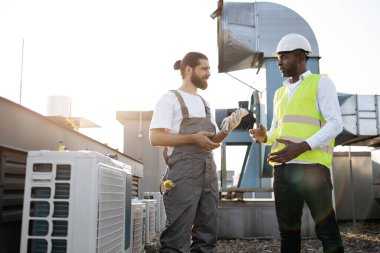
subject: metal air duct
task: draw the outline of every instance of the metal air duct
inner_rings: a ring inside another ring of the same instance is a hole
[[[336,145],[344,145],[367,146],[377,147],[380,146],[380,125],[380,113],[379,109],[380,97],[379,95],[364,95],[342,94],[338,94],[338,98],[340,106],[343,122],[343,132],[336,137]]]
[[[218,37],[219,59],[219,72],[226,72],[251,68],[260,68],[263,62],[264,58],[273,58],[272,54],[281,38],[288,33],[299,33],[305,36],[309,41],[313,50],[312,57],[319,57],[319,52],[316,38],[311,28],[302,17],[292,10],[282,5],[266,2],[249,3],[245,2],[236,2],[220,1],[218,6],[222,6],[221,13],[218,17]]]

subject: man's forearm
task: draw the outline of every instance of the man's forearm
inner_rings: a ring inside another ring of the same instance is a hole
[[[194,136],[190,134],[182,135],[174,134],[166,132],[159,132],[151,131],[150,134],[150,143],[154,146],[169,146],[171,147],[180,146],[193,143],[194,142],[193,137]]]
[[[211,139],[211,140],[216,143],[220,143],[229,135],[227,134],[226,134],[222,131],[220,131],[214,135]]]

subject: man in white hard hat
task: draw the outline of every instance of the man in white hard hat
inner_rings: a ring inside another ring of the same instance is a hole
[[[232,130],[238,126],[242,118],[248,114],[247,110],[240,108],[224,119],[221,126],[221,132],[217,127],[208,103],[197,93],[199,89],[205,90],[208,85],[207,81],[210,75],[210,69],[207,57],[203,54],[196,52],[190,52],[181,60],[177,60],[173,68],[181,71],[182,83],[179,89],[169,91],[160,98],[156,105],[150,127],[150,141],[152,145],[167,147],[164,152],[164,158],[168,168],[167,180],[171,180],[174,187],[166,191],[163,197],[167,217],[166,226],[160,237],[160,252],[166,253],[179,252],[198,252],[211,253],[216,245],[217,223],[218,191],[216,166],[213,157],[212,150],[219,147],[220,143]],[[190,237],[192,237],[192,243],[190,246]]]
[[[259,128],[249,130],[254,141],[273,146],[267,160],[274,168],[274,191],[276,211],[281,238],[281,253],[299,253],[301,248],[301,219],[304,202],[308,205],[315,223],[317,237],[321,240],[323,247],[323,252],[336,253],[344,252],[339,229],[336,219],[332,201],[332,185],[330,171],[335,138],[342,130],[342,119],[335,86],[328,76],[313,74],[307,69],[307,61],[312,52],[309,41],[303,36],[299,34],[288,34],[281,39],[273,55],[278,57],[278,65],[283,77],[287,78],[279,89],[275,92],[274,99],[273,120],[269,132],[261,123]]]

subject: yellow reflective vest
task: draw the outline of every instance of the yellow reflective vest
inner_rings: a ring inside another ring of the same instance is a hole
[[[283,139],[298,143],[306,140],[320,130],[325,123],[325,121],[321,113],[317,111],[316,107],[318,86],[321,75],[313,74],[309,74],[299,85],[289,102],[288,99],[288,93],[285,85],[277,90],[274,97],[275,119],[275,126],[274,135],[270,137],[273,140],[271,152],[275,152],[283,149],[285,145],[276,141],[276,139]],[[328,145],[319,149],[309,150],[300,155],[293,160],[321,164],[329,168],[331,167],[331,163],[334,145],[334,139]],[[271,163],[271,165],[276,165],[276,163]]]

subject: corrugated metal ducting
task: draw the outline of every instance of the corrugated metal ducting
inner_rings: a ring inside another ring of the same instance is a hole
[[[292,10],[284,6],[278,4],[266,2],[248,3],[250,2],[232,2],[224,1],[222,7],[222,14],[218,18],[218,32],[219,72],[226,72],[251,68],[259,68],[264,58],[273,57],[272,54],[280,39],[285,35],[289,33],[299,33],[304,35],[309,41],[313,50],[312,57],[319,57],[319,51],[316,38],[311,28],[308,24],[302,17]]]
[[[379,95],[364,95],[342,94],[338,94],[338,98],[340,105],[344,128],[341,134],[336,139],[336,145],[370,146],[377,147],[380,143],[380,136],[379,138],[380,130],[379,126],[380,118],[380,113],[379,109],[380,97]]]

